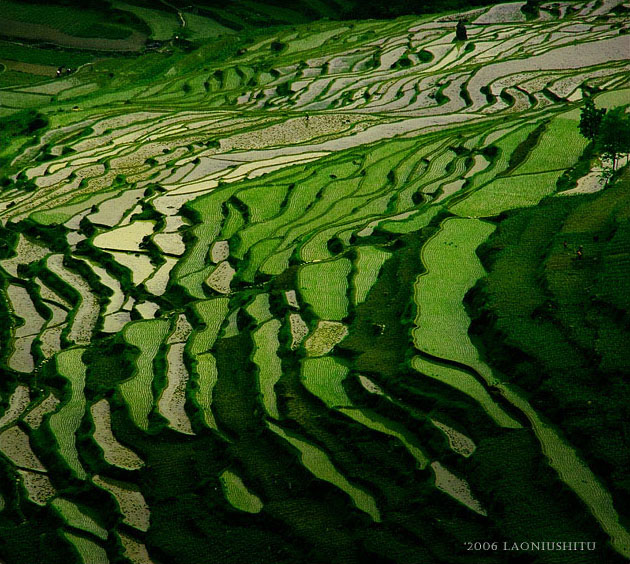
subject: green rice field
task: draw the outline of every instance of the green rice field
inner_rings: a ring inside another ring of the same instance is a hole
[[[479,1],[359,3],[355,0],[168,1],[52,2],[0,0],[0,563],[17,564],[614,564],[630,561],[630,353],[630,132],[630,6],[621,1],[485,3]],[[589,140],[579,128],[588,99],[617,118]],[[582,543],[582,549],[540,548],[537,543]],[[615,152],[602,140],[609,127],[617,127]]]

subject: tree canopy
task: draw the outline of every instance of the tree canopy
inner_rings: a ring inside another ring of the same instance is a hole
[[[456,39],[462,41],[467,40],[467,31],[463,20],[459,20],[456,27]]]
[[[613,161],[613,170],[616,168],[619,155],[626,154],[630,154],[630,114],[626,113],[625,108],[619,107],[606,113],[602,118],[596,140],[596,145],[601,155]]]
[[[606,109],[597,109],[592,98],[587,98],[586,102],[581,111],[580,124],[579,123],[580,133],[589,140],[593,140],[598,136],[600,125],[604,116],[606,113]]]

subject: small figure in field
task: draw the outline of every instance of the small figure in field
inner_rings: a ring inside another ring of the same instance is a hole
[[[568,244],[566,240],[564,242],[563,240],[563,245],[564,249],[567,249],[568,248]]]
[[[465,27],[464,20],[459,20],[456,27],[456,39],[459,41],[463,41],[467,40],[467,31]]]
[[[581,244],[576,253],[578,261],[579,259],[580,261],[583,257],[583,247]]]

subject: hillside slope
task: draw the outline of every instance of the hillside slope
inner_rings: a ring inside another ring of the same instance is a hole
[[[624,414],[627,319],[627,176],[586,196],[557,195],[571,169],[592,154],[577,125],[585,96],[606,108],[630,106],[629,25],[620,2],[558,4],[527,18],[519,4],[503,4],[458,14],[410,16],[389,20],[323,21],[214,35],[200,22],[196,37],[172,39],[172,18],[153,19],[152,33],[165,34],[155,45],[124,52],[22,45],[15,58],[58,53],[88,58],[57,76],[55,59],[33,63],[53,70],[53,76],[7,67],[0,75],[0,556],[6,562],[165,564],[559,563],[614,564],[630,559]],[[593,550],[541,550],[522,542],[595,542]],[[467,40],[455,39],[458,19],[466,18]]]

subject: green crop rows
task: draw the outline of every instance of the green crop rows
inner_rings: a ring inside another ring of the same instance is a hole
[[[349,19],[382,14],[380,2],[368,9],[351,0],[196,2],[45,3],[1,1],[0,71],[0,561],[10,564],[291,564],[622,563],[630,558],[629,402],[630,180],[625,153],[607,185],[598,177],[611,166],[579,130],[580,111],[589,95],[599,108],[630,108],[628,5],[619,2],[503,4],[392,19]],[[596,543],[595,551],[466,551],[466,542],[580,541]],[[466,20],[467,40],[455,38],[458,19]]]

